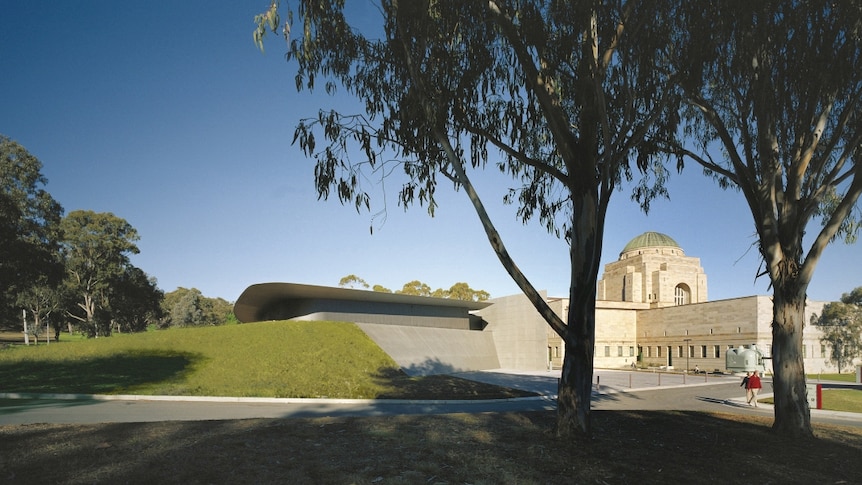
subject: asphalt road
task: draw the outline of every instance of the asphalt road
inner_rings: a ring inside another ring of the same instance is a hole
[[[344,416],[385,416],[390,415],[494,412],[554,409],[559,371],[530,373],[506,371],[462,373],[460,377],[538,392],[541,397],[487,401],[427,401],[381,400],[213,398],[154,397],[150,396],[53,396],[37,399],[12,399],[0,397],[0,424],[146,422],[180,420],[229,420],[234,419]],[[678,410],[753,413],[771,416],[773,412],[771,406],[750,407],[745,404],[743,391],[739,386],[739,379],[731,376],[680,375],[639,372],[597,370],[592,406],[596,410]],[[812,421],[847,425],[862,426],[862,415],[812,410]],[[763,397],[769,396],[770,382],[766,379]]]

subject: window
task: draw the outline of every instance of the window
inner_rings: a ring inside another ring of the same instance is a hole
[[[806,358],[807,358],[807,353],[806,351],[807,345],[803,344],[802,347],[802,355],[803,359]]]
[[[634,357],[635,355],[635,350],[634,346],[629,346],[629,355],[630,357]]]
[[[820,357],[822,358],[826,357],[826,346],[825,344],[821,344],[820,349]]]
[[[701,348],[701,358],[707,358],[707,347],[706,345],[702,345]]]
[[[661,350],[661,346],[657,346],[656,349],[656,355],[657,357],[661,357],[662,355]]]
[[[690,293],[688,288],[685,284],[681,284],[675,287],[674,294],[674,302],[676,306],[688,304],[690,303]]]
[[[714,358],[720,358],[720,346],[718,345],[714,345],[713,352],[714,350]]]
[[[617,355],[618,357],[622,357],[623,355],[623,346],[618,346],[617,349]]]
[[[605,346],[604,349],[604,355],[605,357],[609,357],[610,355],[610,346]]]
[[[678,346],[678,348],[677,357],[682,358],[683,356],[683,346]]]
[[[694,358],[692,357],[696,356],[694,354],[694,346],[692,345],[691,344],[688,348],[688,357]]]
[[[652,347],[648,346],[646,347],[647,351],[647,357],[652,357],[651,352]]]

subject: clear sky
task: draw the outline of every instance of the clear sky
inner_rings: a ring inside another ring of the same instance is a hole
[[[252,43],[253,16],[266,8],[270,0],[201,0],[134,2],[95,0],[0,0],[0,132],[19,142],[42,161],[48,191],[69,211],[80,209],[115,213],[140,231],[139,253],[131,261],[157,280],[162,290],[197,287],[207,296],[234,301],[249,284],[274,281],[336,286],[342,277],[351,273],[394,290],[416,278],[435,289],[463,281],[496,297],[517,293],[518,289],[499,264],[464,193],[440,185],[440,207],[433,219],[418,205],[405,213],[397,204],[397,181],[374,187],[371,213],[360,213],[335,201],[318,201],[313,184],[313,162],[290,144],[297,121],[327,107],[350,110],[351,100],[295,90],[292,67],[284,61],[284,40],[269,35],[264,55]],[[615,194],[609,211],[602,264],[616,260],[627,241],[646,231],[662,232],[674,238],[689,256],[699,257],[707,274],[710,300],[769,293],[767,278],[754,279],[759,266],[753,222],[740,193],[722,191],[693,166],[670,182],[671,200],[656,202],[646,217],[623,191]],[[515,261],[535,286],[554,296],[567,296],[569,283],[567,246],[534,223],[524,226],[514,218],[515,207],[501,204],[509,183],[492,169],[472,176]],[[813,300],[834,300],[862,283],[862,245],[847,246],[839,242],[828,247],[808,292]],[[820,229],[816,222],[809,227],[810,234]]]

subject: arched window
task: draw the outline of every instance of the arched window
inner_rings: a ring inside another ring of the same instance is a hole
[[[675,297],[674,301],[677,306],[691,303],[690,291],[687,285],[683,284],[680,284],[675,287]]]

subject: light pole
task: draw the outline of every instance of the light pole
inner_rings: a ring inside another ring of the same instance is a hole
[[[686,372],[688,372],[689,368],[689,361],[690,353],[689,342],[693,339],[687,338],[683,339],[683,340],[685,344],[686,362]]]

